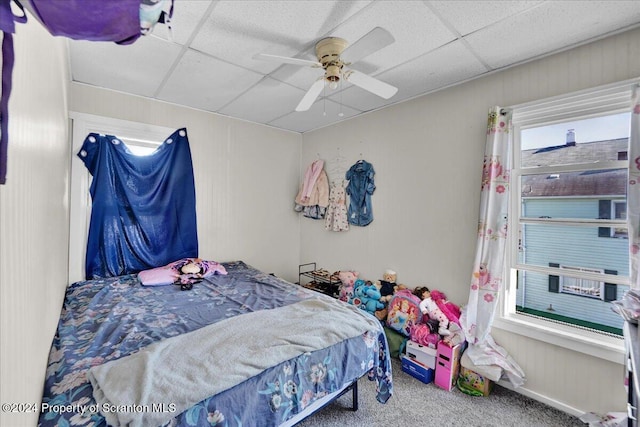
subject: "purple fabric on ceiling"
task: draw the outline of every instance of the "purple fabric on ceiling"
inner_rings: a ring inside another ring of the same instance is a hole
[[[17,7],[22,11],[22,15],[15,16],[11,9],[11,0],[0,0],[0,29],[3,33],[2,48],[2,93],[0,99],[0,184],[6,184],[7,162],[8,138],[8,104],[12,86],[12,74],[14,61],[13,34],[15,31],[15,22],[25,23],[27,19],[21,5],[17,3]]]
[[[21,0],[27,8],[53,36],[64,36],[75,40],[108,41],[123,44],[131,44],[140,37],[140,0]],[[14,60],[13,40],[12,35],[15,31],[15,22],[26,22],[26,15],[14,16],[11,7],[12,0],[0,0],[0,29],[3,33],[2,50],[2,94],[0,100],[0,184],[6,184],[8,140],[8,104],[12,86],[12,72]],[[16,9],[22,9],[22,5],[16,1]]]
[[[141,0],[27,0],[31,5],[30,9],[53,36],[63,36],[77,40],[104,41],[111,41],[122,44],[131,44],[140,36],[140,20],[139,9]]]

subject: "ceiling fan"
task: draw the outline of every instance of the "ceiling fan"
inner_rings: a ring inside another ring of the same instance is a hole
[[[328,37],[320,40],[315,44],[316,61],[262,53],[254,55],[254,59],[259,59],[295,65],[324,69],[324,74],[314,82],[295,109],[297,111],[305,111],[310,108],[322,91],[326,84],[331,89],[336,89],[341,80],[347,81],[359,87],[386,99],[391,98],[397,92],[397,88],[368,75],[346,67],[396,41],[387,30],[380,27],[376,27],[350,46],[346,40],[338,37]]]

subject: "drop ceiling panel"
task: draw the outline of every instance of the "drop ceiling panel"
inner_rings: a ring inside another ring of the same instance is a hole
[[[503,20],[543,3],[542,1],[466,1],[430,1],[429,3],[442,18],[454,27],[457,32],[463,36],[495,23]]]
[[[350,44],[355,42],[375,27],[379,26],[390,32],[395,39],[395,42],[368,56],[351,67],[355,69],[373,75],[421,55],[453,40],[455,36],[431,11],[423,2],[415,1],[384,1],[375,3],[336,29],[332,34],[346,39]]]
[[[341,101],[350,106],[364,111],[381,107],[389,103],[394,103],[420,95],[482,74],[489,70],[467,49],[463,42],[456,41],[433,51],[381,74],[376,77],[399,88],[398,92],[388,101],[355,87],[351,87],[343,92]],[[337,101],[340,94],[331,96],[332,100]]]
[[[327,99],[319,99],[308,111],[302,112],[293,112],[269,123],[270,125],[299,132],[304,132],[322,127],[348,118],[356,115],[360,112]],[[343,113],[343,118],[338,115],[341,112]]]
[[[274,79],[284,82],[301,89],[305,91],[320,77],[324,75],[324,70],[320,68],[307,67],[303,67],[292,65],[284,65],[273,72],[271,75]]]
[[[285,56],[295,56],[311,47],[314,41],[330,31],[343,20],[355,13],[369,2],[317,1],[219,1],[216,5],[208,20],[192,43],[190,47],[252,70],[265,73],[276,69],[280,65],[270,62],[252,59],[256,53],[267,53]]]
[[[576,44],[640,22],[640,1],[595,1],[581,2],[577,11],[575,1],[552,1],[544,4],[471,34],[465,38],[473,49],[493,68],[500,68]]]
[[[194,51],[187,51],[173,72],[160,92],[158,98],[167,101],[210,111],[217,111],[259,81],[263,76],[259,74]]]
[[[145,37],[130,45],[120,45],[102,42],[97,50],[96,42],[69,40],[72,76],[74,81],[148,97],[153,96],[163,78],[180,51],[180,46],[155,38],[149,38]]]
[[[288,113],[293,111],[304,95],[304,91],[267,77],[219,111],[222,114],[240,118],[251,121],[261,123],[267,123]]]
[[[351,85],[349,88],[347,88],[340,92],[329,97],[334,102],[345,105],[345,106],[363,111],[368,111],[383,107],[385,105],[395,102],[395,96],[388,100],[386,100],[360,88]]]
[[[493,1],[423,1],[411,0],[375,1],[175,0],[171,33],[166,25],[158,24],[150,35],[139,38],[134,44],[126,46],[103,42],[69,41],[71,72],[73,81],[167,101],[300,132],[326,126],[362,112],[380,108],[480,76],[487,72],[542,57],[616,32],[640,27],[640,1],[553,0]],[[336,91],[326,89],[308,112],[294,112],[295,107],[313,82],[323,74],[321,70],[253,59],[258,52],[315,60],[314,48],[317,41],[328,36],[339,36],[353,43],[377,26],[391,32],[395,42],[359,60],[352,68],[398,87],[398,93],[387,101],[345,81]],[[336,115],[341,104],[345,110],[343,118]]]
[[[174,12],[171,21],[171,31],[167,25],[156,25],[152,31],[153,36],[159,37],[166,40],[171,40],[176,43],[183,45],[191,38],[193,34],[198,28],[201,20],[206,19],[207,13],[213,2],[210,0],[178,0],[177,4],[174,4]]]

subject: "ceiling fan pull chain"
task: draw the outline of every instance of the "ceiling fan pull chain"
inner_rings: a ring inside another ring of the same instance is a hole
[[[323,116],[326,116],[326,84],[324,84],[323,87]]]

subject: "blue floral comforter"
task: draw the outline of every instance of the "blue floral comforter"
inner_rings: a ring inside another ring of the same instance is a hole
[[[156,407],[100,408],[93,398],[91,385],[87,378],[88,368],[129,355],[155,342],[194,330],[227,318],[258,310],[280,307],[309,298],[317,298],[319,294],[261,272],[239,261],[224,264],[229,275],[211,277],[196,285],[189,291],[181,291],[178,286],[142,287],[135,275],[78,282],[68,287],[57,331],[52,344],[46,375],[39,426],[106,426],[100,411],[175,411],[170,402],[164,402]],[[376,381],[379,401],[385,403],[392,393],[391,366],[385,336],[381,329],[374,334],[368,333],[318,351],[304,354],[273,367],[227,390],[200,402],[171,420],[169,426],[252,426],[279,425],[300,412],[313,402],[339,389],[345,384],[368,373],[369,378]],[[256,334],[262,328],[269,325],[256,325]],[[242,346],[240,342],[225,344]]]

